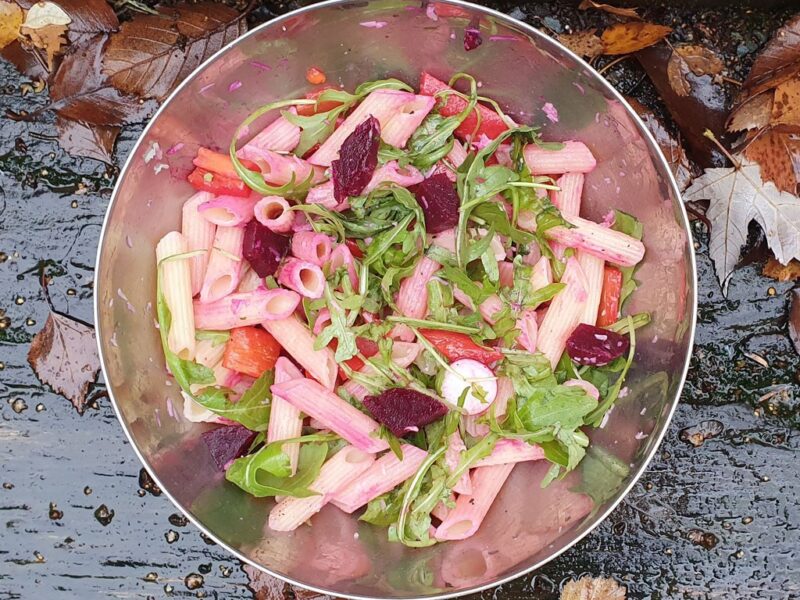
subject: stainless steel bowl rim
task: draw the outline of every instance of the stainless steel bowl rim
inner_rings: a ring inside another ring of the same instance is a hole
[[[676,198],[681,199],[680,189],[666,159],[652,135],[639,116],[620,93],[579,56],[557,41],[530,25],[496,10],[461,0],[437,0],[435,2],[465,7],[506,22],[524,31],[532,37],[554,45],[595,77],[603,88],[619,101],[638,128],[638,132],[647,141],[652,157],[657,160]],[[131,165],[133,159],[154,123],[175,97],[196,77],[221,56],[251,36],[255,36],[262,30],[276,25],[308,12],[313,12],[319,8],[350,4],[354,0],[325,0],[284,14],[258,26],[216,52],[193,71],[165,100],[150,120],[132,149],[119,175],[107,209],[99,239],[95,270],[100,271],[101,254],[112,209],[119,194],[120,185]],[[666,434],[679,401],[677,393],[654,443],[625,489],[618,493],[618,498],[607,507],[593,525],[559,550],[538,562],[523,568],[497,581],[453,592],[417,597],[421,599],[444,600],[478,592],[501,585],[538,569],[571,548],[596,529],[625,498],[647,468]],[[250,559],[224,542],[208,529],[177,501],[159,479],[151,465],[141,452],[115,398],[113,389],[108,385],[108,394],[117,417],[134,451],[162,492],[193,524],[212,540],[242,561],[270,575],[292,584],[324,594],[360,600],[374,600],[374,596],[354,595],[311,585],[272,571]],[[687,376],[695,335],[697,308],[697,294],[692,294],[686,355],[677,390],[682,390]],[[98,328],[97,342],[103,378],[109,381],[102,345],[100,294],[96,289],[94,296],[94,318]],[[689,282],[693,284],[693,291],[697,290],[697,267],[694,252],[689,252],[689,266],[691,271]],[[682,203],[678,202],[680,216],[684,230],[691,240],[691,232],[687,213]]]

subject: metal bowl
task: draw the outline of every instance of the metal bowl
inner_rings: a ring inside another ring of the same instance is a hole
[[[559,555],[595,528],[628,492],[652,458],[667,428],[687,371],[695,318],[695,268],[686,215],[668,165],[650,135],[620,95],[598,74],[561,45],[527,25],[489,9],[461,2],[427,3],[409,0],[336,1],[306,7],[260,26],[222,50],[186,79],[155,115],[125,165],[107,213],[98,256],[95,313],[104,374],[117,414],[133,447],[163,491],[205,533],[245,561],[287,581],[331,595],[358,598],[446,598],[478,591],[527,573]],[[350,88],[365,80],[395,76],[414,83],[423,69],[445,78],[457,71],[469,72],[481,82],[481,90],[522,120],[542,126],[545,139],[581,139],[592,149],[600,164],[586,179],[585,213],[598,221],[613,207],[633,214],[643,221],[647,254],[636,276],[641,286],[629,305],[630,312],[651,311],[653,323],[638,333],[635,363],[625,391],[604,426],[591,432],[593,448],[619,459],[610,471],[594,452],[584,468],[542,490],[539,485],[546,464],[528,463],[517,466],[476,537],[415,550],[387,542],[385,533],[331,507],[314,518],[313,525],[285,535],[271,532],[265,524],[271,501],[253,499],[223,479],[198,436],[206,427],[181,418],[179,390],[168,382],[155,323],[155,243],[164,233],[179,226],[180,204],[193,192],[185,179],[198,146],[226,148],[236,125],[250,112],[265,102],[301,95],[307,88],[304,72],[311,65],[324,69],[329,81]],[[464,29],[470,24],[479,25],[484,44],[468,53],[463,46]],[[556,106],[560,120],[552,124],[541,109],[546,101]],[[600,503],[577,491],[592,488]]]

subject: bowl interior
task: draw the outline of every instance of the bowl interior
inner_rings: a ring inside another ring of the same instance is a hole
[[[261,27],[235,43],[187,80],[163,107],[138,144],[121,176],[107,218],[97,271],[97,323],[106,378],[127,434],[163,490],[209,534],[250,562],[297,583],[339,596],[420,597],[459,593],[491,585],[548,561],[594,527],[634,482],[659,443],[677,399],[687,363],[694,317],[694,270],[684,214],[664,161],[629,109],[603,80],[551,40],[497,13],[465,4],[429,3],[426,8],[407,0],[319,4]],[[445,79],[457,71],[469,72],[481,82],[481,90],[522,121],[542,126],[545,139],[585,141],[598,159],[598,168],[587,177],[583,213],[599,221],[612,207],[631,213],[643,221],[647,255],[636,276],[641,285],[628,310],[652,312],[653,323],[637,335],[636,360],[625,390],[604,427],[591,433],[594,450],[582,469],[542,490],[539,483],[547,465],[534,463],[518,465],[477,535],[470,539],[417,550],[387,542],[386,534],[332,508],[323,510],[310,527],[279,535],[264,527],[271,502],[253,499],[224,481],[198,437],[206,426],[187,422],[181,415],[182,399],[165,372],[155,320],[155,244],[162,235],[179,226],[180,205],[193,192],[185,179],[198,146],[226,149],[236,125],[262,103],[302,95],[308,88],[304,73],[310,65],[323,69],[330,83],[350,89],[362,81],[394,76],[415,84],[422,69]],[[464,29],[471,23],[479,26],[484,44],[466,53],[463,44]],[[547,101],[558,109],[558,123],[552,123],[541,109]],[[597,502],[581,492],[591,490]]]

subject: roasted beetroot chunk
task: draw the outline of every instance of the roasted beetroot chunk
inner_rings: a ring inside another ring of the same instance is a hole
[[[417,200],[425,216],[426,232],[435,234],[455,227],[458,223],[460,201],[455,186],[444,173],[436,173],[416,185],[413,190]]]
[[[343,141],[339,154],[339,158],[331,163],[334,192],[334,196],[337,202],[343,202],[349,196],[357,196],[361,194],[371,178],[377,166],[377,157],[380,140],[380,125],[377,119],[371,116],[353,130],[353,132]]]
[[[261,277],[274,275],[281,261],[288,251],[290,246],[290,238],[274,232],[254,219],[246,224],[243,245],[243,255],[256,273]]]
[[[571,359],[580,365],[595,366],[601,366],[609,363],[627,352],[630,345],[629,339],[621,334],[587,324],[580,324],[572,333],[566,343],[566,350]]]
[[[202,433],[201,438],[206,445],[214,461],[221,470],[225,470],[226,466],[233,460],[240,457],[246,453],[257,434],[240,425],[224,426]]]
[[[448,411],[447,407],[436,399],[415,390],[398,388],[391,388],[376,396],[368,396],[363,400],[363,404],[377,421],[386,426],[396,437],[402,437],[410,433],[418,431],[422,427],[444,416]]]

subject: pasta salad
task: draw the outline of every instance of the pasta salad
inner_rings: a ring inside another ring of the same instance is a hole
[[[351,92],[331,87],[263,106],[240,124],[226,153],[200,147],[188,181],[197,191],[183,204],[181,230],[167,233],[157,245],[159,328],[168,370],[182,391],[186,419],[221,425],[201,434],[213,459],[229,481],[253,496],[275,498],[268,520],[270,529],[287,532],[305,524],[327,504],[388,530],[390,539],[416,548],[475,534],[515,465],[528,460],[549,462],[542,486],[573,471],[587,454],[589,428],[601,426],[620,395],[635,352],[635,330],[650,322],[647,314],[622,316],[626,301],[635,290],[634,270],[645,254],[640,223],[630,215],[612,210],[601,224],[580,216],[585,175],[597,166],[591,150],[580,141],[543,141],[538,128],[517,123],[466,74],[455,74],[448,83],[422,72],[418,91],[396,79],[365,82]],[[272,120],[253,136],[256,123]]]

